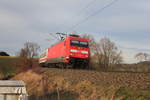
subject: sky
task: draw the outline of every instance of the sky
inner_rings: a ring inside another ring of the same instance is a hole
[[[79,34],[89,34],[94,36],[96,40],[98,40],[103,37],[107,37],[111,40],[115,42],[119,49],[123,52],[122,54],[124,58],[124,63],[133,63],[137,62],[133,55],[139,52],[143,52],[150,53],[150,0],[114,0],[98,0],[0,0],[0,51],[5,51],[14,56],[23,46],[24,42],[34,42],[40,45],[42,50],[49,47],[53,42],[47,40],[51,38],[50,37],[49,33],[63,32],[69,34],[75,32]]]

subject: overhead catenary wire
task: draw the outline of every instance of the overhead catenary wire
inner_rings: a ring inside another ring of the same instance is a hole
[[[90,3],[85,6],[85,9],[92,5],[95,1],[98,1],[96,0],[92,0]]]
[[[74,25],[66,30],[67,31],[73,30],[75,28],[81,24],[85,22],[91,18],[92,17],[100,13],[107,8],[111,6],[119,0],[113,0],[113,1],[109,3],[100,9],[96,11],[90,15],[88,16],[84,19]]]
[[[95,1],[98,1],[96,0],[92,0],[89,2],[82,8],[75,14],[71,17],[74,18],[80,15],[84,12],[85,12],[86,9],[90,7],[90,6],[94,4]],[[65,25],[65,23],[62,25],[60,26],[63,26]],[[57,27],[57,29],[59,28],[61,27]]]
[[[82,9],[75,15],[78,16],[84,11],[92,5],[93,5],[95,1],[96,1],[98,0],[93,0],[91,1]]]
[[[143,51],[150,52],[150,49],[148,48],[141,48],[131,47],[127,47],[119,45],[118,47],[122,49],[132,50],[137,51]]]

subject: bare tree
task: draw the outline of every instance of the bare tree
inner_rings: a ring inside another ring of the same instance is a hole
[[[144,53],[140,52],[136,54],[135,57],[135,58],[141,62],[143,59],[143,54]]]
[[[150,59],[150,54],[146,53],[144,53],[140,52],[136,54],[135,57],[135,58],[141,62],[144,61],[149,61]]]
[[[146,53],[143,53],[144,59],[145,61],[149,61],[150,59],[150,54]]]
[[[91,57],[93,58],[90,58],[95,60],[93,62],[98,64],[100,66],[106,68],[109,66],[113,65],[114,64],[120,64],[123,60],[122,55],[121,57],[122,52],[119,50],[118,49],[114,42],[110,41],[110,39],[105,37],[103,38],[98,42],[96,42],[94,38],[93,37],[93,36],[86,34],[85,33],[82,37],[89,39],[89,44],[91,51],[92,55]]]
[[[121,55],[121,51],[119,50],[118,49],[114,42],[110,41],[110,39],[105,37],[101,39],[97,45],[97,51],[96,49],[97,52],[99,65],[104,66],[102,67],[106,68],[114,64],[120,64],[122,61],[123,60]]]
[[[25,46],[20,50],[19,55],[19,56],[23,58],[23,60],[24,64],[28,66],[28,67],[32,67],[34,61],[34,57],[35,59],[38,55],[38,52],[40,48],[40,46],[36,43],[31,42],[27,42],[23,45]]]
[[[24,56],[28,58],[33,58],[38,56],[38,51],[40,48],[40,47],[37,43],[27,42],[24,44],[24,48],[21,49],[22,52],[20,52],[24,54],[21,56]]]

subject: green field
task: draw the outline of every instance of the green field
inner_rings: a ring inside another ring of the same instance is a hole
[[[17,62],[21,59],[19,57],[5,56],[0,56],[0,79],[2,79],[9,76],[13,76],[17,71],[16,66],[17,66]]]
[[[14,57],[16,56],[12,57],[14,56],[0,56],[0,67],[9,66],[10,67],[14,67],[14,66],[18,61],[20,58],[18,57]]]

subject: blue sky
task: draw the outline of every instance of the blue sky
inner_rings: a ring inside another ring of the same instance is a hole
[[[117,0],[114,4],[100,12],[95,14],[97,15],[91,17],[86,21],[82,23],[83,20],[105,6],[114,0],[0,0],[0,51],[6,51],[12,55],[15,55],[18,50],[22,47],[25,42],[29,41],[38,43],[41,47],[43,49],[47,48],[51,43],[51,42],[45,40],[51,36],[47,33],[65,32],[70,33],[75,31],[80,34],[84,34],[85,33],[93,35],[97,40],[105,36],[109,37],[112,41],[116,42],[116,44],[123,52],[124,62],[131,63],[136,62],[134,55],[138,52],[145,52],[150,53],[150,12],[150,0]],[[70,30],[68,30],[76,24],[81,23],[76,27],[75,27]]]

